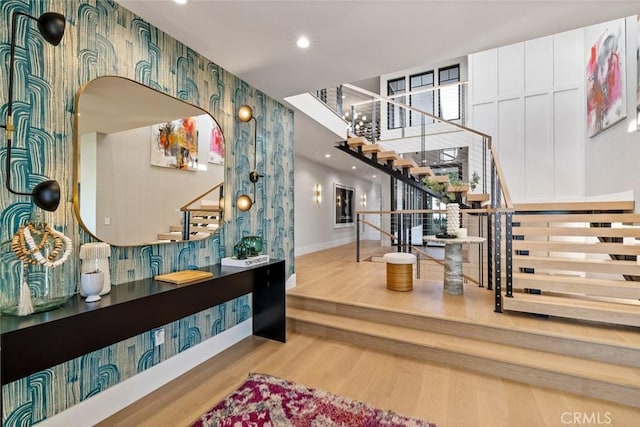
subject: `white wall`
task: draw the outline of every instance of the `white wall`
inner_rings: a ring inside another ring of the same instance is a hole
[[[356,235],[355,226],[340,228],[334,228],[333,184],[336,183],[355,188],[354,199],[356,203],[356,210],[380,210],[380,185],[312,161],[303,157],[295,156],[295,255],[297,256],[349,243],[355,241]],[[380,234],[367,227],[360,239],[380,239]],[[314,187],[319,183],[322,187],[322,200],[320,204],[316,204],[314,197]],[[361,207],[361,196],[364,192],[367,196],[367,207]]]
[[[470,127],[491,135],[505,174],[508,188],[514,201],[561,200],[582,199],[585,195],[584,160],[585,153],[584,144],[585,131],[584,106],[583,39],[582,30],[577,30],[473,54],[469,58],[469,72],[470,88],[469,105]]]
[[[626,38],[627,118],[592,138],[586,137],[586,66],[589,49],[586,45],[584,28],[474,54],[469,57],[470,103],[470,127],[492,135],[507,179],[508,186],[514,201],[582,200],[588,197],[640,190],[640,169],[636,164],[640,151],[640,134],[635,132],[637,23],[635,17],[626,18]],[[607,23],[590,27],[590,32],[606,27]]]
[[[182,215],[178,208],[223,181],[224,166],[207,162],[209,136],[207,132],[199,132],[199,167],[207,170],[189,171],[151,166],[151,126],[137,129],[99,136],[98,143],[97,227],[97,236],[103,240],[116,245],[131,245],[136,243],[157,241],[157,233],[169,231],[169,226],[181,224]],[[197,129],[206,129],[205,124],[198,117]],[[105,218],[109,218],[110,224],[105,225]],[[207,120],[211,120],[209,116],[204,116]]]

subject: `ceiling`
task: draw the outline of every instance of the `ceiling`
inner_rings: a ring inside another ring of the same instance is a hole
[[[640,13],[640,1],[590,0],[527,1],[523,0],[493,1],[470,0],[424,1],[387,0],[365,1],[355,0],[223,1],[191,0],[187,5],[179,5],[171,0],[116,0],[123,6],[249,83],[280,101],[286,97],[347,82],[374,81],[376,76],[425,64],[437,63],[476,52]],[[313,160],[318,147],[326,147],[338,168],[350,170],[353,163],[347,156],[331,148],[338,138],[325,132],[303,114],[296,114],[296,152]],[[310,39],[311,47],[303,51],[295,46],[296,39],[303,34]]]

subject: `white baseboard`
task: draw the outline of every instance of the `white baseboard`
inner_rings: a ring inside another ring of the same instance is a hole
[[[326,242],[323,242],[315,244],[302,247],[295,248],[295,256],[299,256],[335,247],[340,246],[354,242],[356,240],[352,237],[345,238]]]
[[[75,425],[94,425],[110,416],[200,364],[252,334],[252,320],[251,318],[223,332],[163,362],[111,387],[104,391],[38,424],[44,427],[65,427]],[[81,424],[77,420],[82,420]]]

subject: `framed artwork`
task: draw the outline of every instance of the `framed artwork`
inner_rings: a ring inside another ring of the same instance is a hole
[[[587,51],[586,82],[587,94],[587,137],[593,137],[626,117],[626,109],[625,58],[626,45],[625,40],[625,19],[620,19],[599,25],[588,27],[585,31],[585,39]]]
[[[182,170],[195,171],[198,169],[198,135],[195,117],[188,117],[151,126],[151,165]]]
[[[335,183],[334,184],[334,201],[335,205],[334,212],[334,228],[349,227],[354,225],[354,188]]]
[[[214,122],[213,126],[210,133],[209,144],[209,151],[208,162],[216,164],[224,164],[225,149],[225,145],[223,135],[218,125]]]

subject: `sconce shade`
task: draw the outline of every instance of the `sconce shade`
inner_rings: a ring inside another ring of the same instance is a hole
[[[238,119],[242,122],[247,122],[249,121],[253,118],[253,114],[252,109],[249,105],[244,105],[239,108],[238,113]]]
[[[240,211],[248,211],[252,206],[253,202],[250,196],[246,194],[242,194],[237,198],[236,203],[237,206]]]
[[[53,180],[49,180],[39,184],[33,189],[32,196],[34,203],[39,207],[47,211],[54,211],[58,208],[60,200],[60,187],[58,182]]]
[[[56,47],[60,42],[64,34],[66,22],[65,17],[61,14],[54,12],[46,12],[41,15],[39,19],[37,19],[39,31],[46,41]]]

